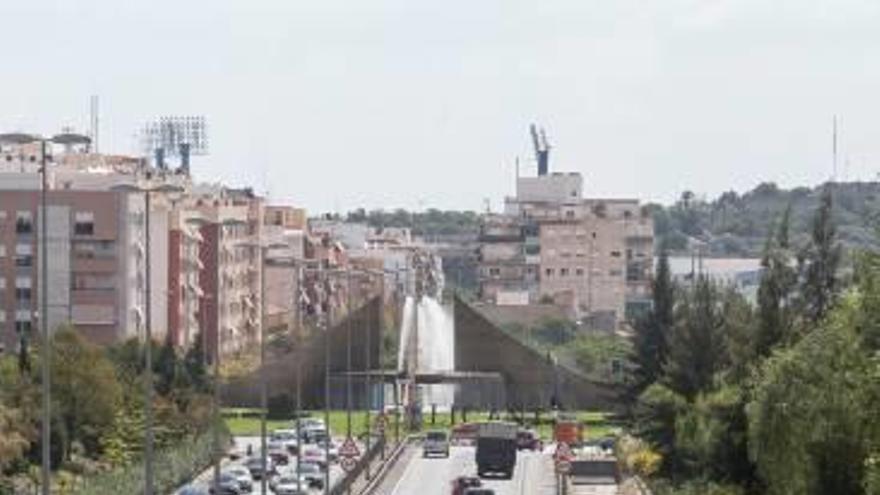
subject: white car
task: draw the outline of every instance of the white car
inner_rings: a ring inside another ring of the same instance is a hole
[[[279,442],[287,449],[289,453],[293,454],[297,453],[298,445],[297,433],[295,429],[280,429],[272,432],[269,439],[273,442]]]
[[[308,484],[299,480],[295,473],[286,473],[277,477],[271,490],[277,495],[306,495],[308,492]]]

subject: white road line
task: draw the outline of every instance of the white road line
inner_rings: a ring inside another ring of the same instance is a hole
[[[391,495],[397,494],[400,487],[405,480],[406,480],[409,473],[414,467],[417,463],[415,457],[410,457],[410,458],[404,471],[392,490]]]

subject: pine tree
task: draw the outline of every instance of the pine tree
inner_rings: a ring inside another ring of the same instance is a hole
[[[691,400],[700,392],[708,390],[711,386],[715,373],[721,370],[726,361],[726,355],[722,330],[724,321],[717,287],[706,275],[699,275],[693,288],[687,292],[678,305],[675,322],[670,338],[664,380],[673,391],[682,395]]]
[[[777,231],[768,238],[761,264],[763,270],[758,291],[758,324],[755,339],[755,351],[758,356],[767,356],[778,343],[785,339],[790,330],[791,322],[791,310],[789,306],[790,297],[797,283],[797,273],[790,264],[791,257],[789,241],[790,219],[791,207],[787,207],[780,221]]]
[[[820,199],[820,203],[813,220],[810,242],[799,256],[799,265],[801,272],[801,283],[800,292],[802,300],[803,313],[808,320],[815,323],[822,319],[835,302],[839,287],[837,272],[841,257],[841,249],[836,237],[836,228],[832,217],[833,209],[831,186],[826,184]]]
[[[662,248],[658,260],[657,270],[652,282],[652,309],[647,315],[637,321],[634,342],[634,358],[637,369],[636,393],[640,392],[652,383],[657,381],[662,373],[663,367],[666,360],[668,335],[671,330],[674,318],[675,290],[671,277],[667,250]]]

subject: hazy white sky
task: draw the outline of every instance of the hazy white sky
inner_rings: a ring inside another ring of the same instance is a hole
[[[523,172],[535,173],[527,127],[533,120],[546,127],[552,145],[551,170],[583,172],[591,196],[632,196],[669,202],[685,188],[711,195],[730,188],[744,190],[765,179],[788,185],[816,184],[831,174],[831,119],[835,113],[841,117],[841,177],[875,178],[880,166],[880,1],[532,0],[528,1],[304,0],[29,0],[0,2],[0,62],[3,68],[0,96],[0,129],[56,131],[63,125],[88,126],[88,95],[101,95],[102,151],[135,152],[134,134],[144,122],[165,114],[204,114],[210,122],[211,155],[195,162],[198,177],[251,185],[278,200],[299,203],[315,211],[369,207],[481,208],[485,197],[497,208],[503,195],[512,193],[515,157],[521,157]]]

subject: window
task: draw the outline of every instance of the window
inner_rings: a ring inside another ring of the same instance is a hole
[[[566,218],[574,218],[575,214],[576,213],[572,210],[566,210],[565,213]]]
[[[569,269],[567,268],[561,268],[560,271],[560,276],[567,276],[569,273]]]
[[[0,290],[2,290],[6,288],[6,280],[1,274],[0,276]]]
[[[621,256],[621,252],[616,250],[615,251],[611,251],[611,254],[610,252],[611,257],[619,258]]]
[[[16,214],[16,234],[31,234],[33,231],[33,224],[32,213],[29,211],[18,211]]]
[[[490,268],[489,271],[489,275],[493,277],[501,276],[500,275],[500,269],[498,268]]]
[[[32,281],[30,277],[16,277],[15,290],[16,299],[19,303],[26,304],[30,303],[32,295]]]
[[[82,235],[89,236],[94,235],[94,213],[85,211],[85,212],[75,212],[74,231],[74,235]]]
[[[31,321],[22,321],[16,320],[15,327],[16,332],[20,334],[25,333],[30,333],[31,331],[32,325]]]
[[[6,249],[5,245],[1,244],[0,245],[0,258],[1,258],[5,257],[6,253]]]
[[[622,270],[618,269],[613,269],[609,271],[609,276],[614,277],[618,277],[622,275]]]
[[[545,276],[549,277],[553,276],[554,272],[554,269],[550,268],[546,268],[548,269],[545,269]]]
[[[584,275],[584,269],[582,268],[577,268],[576,271],[576,276],[578,276],[580,277]]]
[[[16,244],[16,253],[15,262],[16,266],[23,267],[31,267],[33,263],[32,248],[31,244]]]

